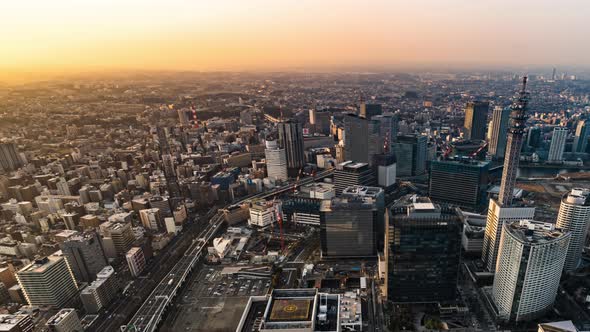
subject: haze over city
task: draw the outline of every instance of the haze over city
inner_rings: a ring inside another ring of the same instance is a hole
[[[431,332],[590,332],[590,52],[587,1],[367,0],[213,0],[6,0],[0,8],[0,332]]]
[[[445,67],[557,66],[586,67],[590,65],[587,16],[590,11],[590,3],[581,0],[501,1],[433,0],[405,1],[324,1],[302,0],[273,1],[259,0],[185,1],[127,0],[51,1],[26,0],[22,1],[4,1],[0,6],[0,22],[2,50],[0,79],[18,78],[20,73],[57,74],[108,70],[195,70],[200,71],[223,70],[334,70],[354,68],[388,68]]]

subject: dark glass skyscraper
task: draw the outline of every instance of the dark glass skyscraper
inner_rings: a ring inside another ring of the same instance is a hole
[[[344,129],[345,133],[344,148],[345,159],[365,163],[372,165],[373,161],[373,156],[381,152],[383,147],[382,140],[380,136],[380,122],[374,120],[370,120],[357,116],[354,114],[347,114],[344,118]]]
[[[300,123],[292,120],[289,120],[278,123],[278,141],[280,149],[285,149],[287,160],[287,165],[289,176],[294,177],[298,174],[300,169],[305,165],[304,152],[304,143],[302,127]]]
[[[489,106],[489,102],[474,101],[467,104],[465,111],[465,120],[464,124],[466,137],[467,139],[476,140],[484,140]]]
[[[388,299],[393,302],[412,303],[447,303],[455,300],[461,255],[461,241],[462,225],[455,209],[443,207],[433,204],[427,199],[421,199],[406,205],[395,205],[386,212],[386,224],[387,228],[385,253],[387,264],[387,274],[386,278]]]
[[[473,211],[480,211],[486,206],[486,194],[489,176],[489,162],[474,161],[466,159],[464,160],[432,161],[430,167],[430,175],[429,188],[430,198],[436,202],[441,203],[445,203],[461,207]]]
[[[377,244],[376,237],[379,207],[375,198],[364,196],[347,196],[345,197],[338,197],[323,201],[320,210],[320,238],[322,257],[338,258],[351,257],[373,257],[377,255]]]
[[[396,141],[393,145],[393,151],[397,160],[397,174],[399,177],[420,175],[424,173],[426,169],[427,137],[422,135],[404,135],[402,136],[398,136]]]

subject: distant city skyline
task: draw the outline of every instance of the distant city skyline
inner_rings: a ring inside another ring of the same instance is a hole
[[[185,1],[91,0],[82,2],[26,0],[5,2],[0,8],[0,25],[3,54],[0,58],[1,80],[16,78],[22,73],[56,73],[63,74],[100,70],[198,70],[202,71],[322,69],[349,68],[401,68],[425,66],[449,66],[454,67],[549,66],[590,67],[587,19],[590,3],[583,1],[567,0],[556,3],[550,0],[513,2],[506,0],[491,2],[456,0],[445,1],[423,0],[410,2],[373,0],[369,1],[263,1]]]

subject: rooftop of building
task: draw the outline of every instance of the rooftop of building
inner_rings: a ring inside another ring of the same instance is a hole
[[[555,224],[531,220],[521,220],[519,221],[505,224],[505,229],[517,239],[524,243],[537,244],[542,244],[556,240],[561,238],[567,234],[562,232],[561,230],[555,227]]]
[[[63,308],[57,313],[48,320],[47,323],[48,326],[53,326],[57,325],[66,317],[73,313],[75,314],[75,309],[71,308]]]
[[[571,320],[567,320],[569,321],[561,321],[557,322],[543,323],[539,324],[539,332],[578,332],[578,330]]]
[[[351,161],[349,160],[338,164],[336,168],[336,169],[343,170],[358,170],[369,166],[367,165],[369,164],[365,163]]]
[[[456,156],[456,157],[446,160],[434,161],[431,163],[440,164],[450,164],[467,166],[478,167],[485,167],[490,165],[490,161],[480,160],[475,159],[468,157],[464,157]]]
[[[346,188],[342,190],[342,195],[353,195],[362,196],[373,197],[373,198],[378,196],[378,195],[383,193],[383,189],[379,187],[359,186],[351,186]]]
[[[17,274],[31,274],[42,273],[46,271],[50,267],[54,265],[58,262],[64,258],[54,254],[54,255],[49,256],[34,260],[33,262],[27,265],[20,270]]]
[[[562,201],[563,202],[576,205],[585,206],[590,206],[590,189],[584,188],[574,188],[568,193],[564,194]]]
[[[21,321],[25,319],[29,319],[30,317],[29,315],[19,314],[0,314],[0,331],[10,331],[16,326],[18,326]]]

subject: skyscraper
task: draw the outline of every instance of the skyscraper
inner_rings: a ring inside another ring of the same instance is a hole
[[[386,153],[378,154],[374,156],[374,166],[376,170],[375,174],[377,175],[377,185],[382,187],[386,189],[392,187],[396,182],[396,172],[397,168],[396,159],[394,154],[390,152],[391,153]]]
[[[350,186],[360,185],[363,186],[372,186],[375,182],[373,171],[366,163],[358,163],[350,161],[347,161],[336,165],[336,168],[334,172],[334,186],[337,195],[341,194],[344,189]]]
[[[512,203],[520,154],[523,142],[523,138],[526,122],[526,114],[528,103],[528,94],[526,90],[527,77],[524,77],[521,89],[511,107],[511,122],[508,131],[507,145],[504,160],[504,164],[500,189],[498,200],[490,199],[483,245],[482,260],[489,271],[495,271],[499,247],[502,228],[504,222],[525,219],[534,219],[535,208],[512,206]]]
[[[61,308],[69,300],[77,294],[78,288],[75,281],[74,276],[67,262],[63,256],[53,255],[38,259],[26,266],[17,273],[17,278],[29,305],[36,306],[47,306],[55,308]]]
[[[377,244],[376,237],[378,214],[379,209],[375,198],[364,196],[354,196],[350,195],[345,197],[336,197],[329,200],[322,201],[320,208],[320,240],[322,257],[338,258],[351,257],[373,257],[377,255]]]
[[[393,151],[397,160],[397,176],[404,177],[420,175],[424,173],[426,169],[427,137],[422,135],[406,135],[398,136],[396,141],[393,145]]]
[[[455,209],[439,206],[433,203],[427,198],[419,198],[410,203],[395,205],[387,210],[386,217],[386,240],[385,256],[387,267],[386,276],[387,296],[390,301],[397,302],[451,302],[455,300],[457,284],[461,259],[461,237],[462,225]]]
[[[379,127],[380,136],[382,139],[384,148],[384,152],[391,152],[395,141],[397,137],[399,130],[398,116],[392,113],[384,113],[384,114],[373,116],[371,119],[379,122]]]
[[[478,211],[485,207],[489,177],[489,162],[476,161],[470,160],[448,160],[446,161],[431,161],[430,168],[429,195],[432,200],[439,203],[444,203],[454,205],[474,211]]]
[[[9,171],[13,171],[23,166],[23,164],[17,150],[16,144],[12,143],[0,143],[0,170]]]
[[[363,101],[360,103],[359,116],[363,118],[370,119],[374,116],[382,114],[382,105],[380,104],[368,104]]]
[[[354,114],[346,114],[344,118],[344,129],[345,133],[344,140],[344,151],[346,159],[369,164],[372,165],[373,161],[373,156],[381,152],[383,145],[381,142],[380,131],[380,123],[375,120],[371,120],[360,117]]]
[[[97,274],[107,265],[107,261],[104,252],[100,238],[96,232],[88,232],[83,234],[77,234],[70,237],[61,244],[62,251],[76,279],[80,282],[90,282],[95,280]]]
[[[579,263],[584,245],[590,220],[590,190],[583,188],[575,188],[562,197],[559,211],[556,226],[566,232],[570,232],[571,236],[564,268],[565,272],[570,272],[576,269]]]
[[[531,147],[532,148],[536,148],[540,147],[541,143],[541,128],[537,126],[535,126],[528,129],[527,140],[527,146]]]
[[[504,223],[503,227],[496,274],[494,280],[492,295],[499,319],[505,321],[524,321],[537,319],[551,309],[556,296],[571,234],[562,232],[552,224],[528,220]]]
[[[513,206],[505,207],[501,206],[495,199],[491,199],[489,204],[483,243],[482,259],[487,269],[492,272],[495,271],[501,238],[502,226],[504,223],[534,218],[535,208],[533,207],[517,207]]]
[[[490,140],[488,148],[488,153],[496,158],[503,158],[505,153],[508,126],[510,113],[510,109],[496,106],[493,111],[491,124],[489,130],[489,134]]]
[[[267,172],[269,178],[276,180],[284,181],[288,180],[287,161],[285,149],[280,149],[276,141],[272,140],[267,140],[266,143],[265,155]]]
[[[466,139],[475,140],[485,140],[485,131],[489,106],[489,102],[475,101],[467,103],[465,110],[465,119],[464,123]]]
[[[565,148],[566,141],[568,133],[568,129],[564,127],[554,127],[553,134],[551,140],[549,152],[547,161],[563,161],[563,155]]]
[[[301,168],[305,165],[304,154],[304,143],[302,127],[300,123],[292,120],[278,122],[278,143],[280,148],[285,150],[287,160],[287,164],[289,176],[293,177],[297,176]]]
[[[586,152],[587,145],[588,139],[588,135],[590,131],[586,123],[586,120],[582,120],[578,122],[576,130],[575,135],[573,146],[573,152],[583,153]]]

